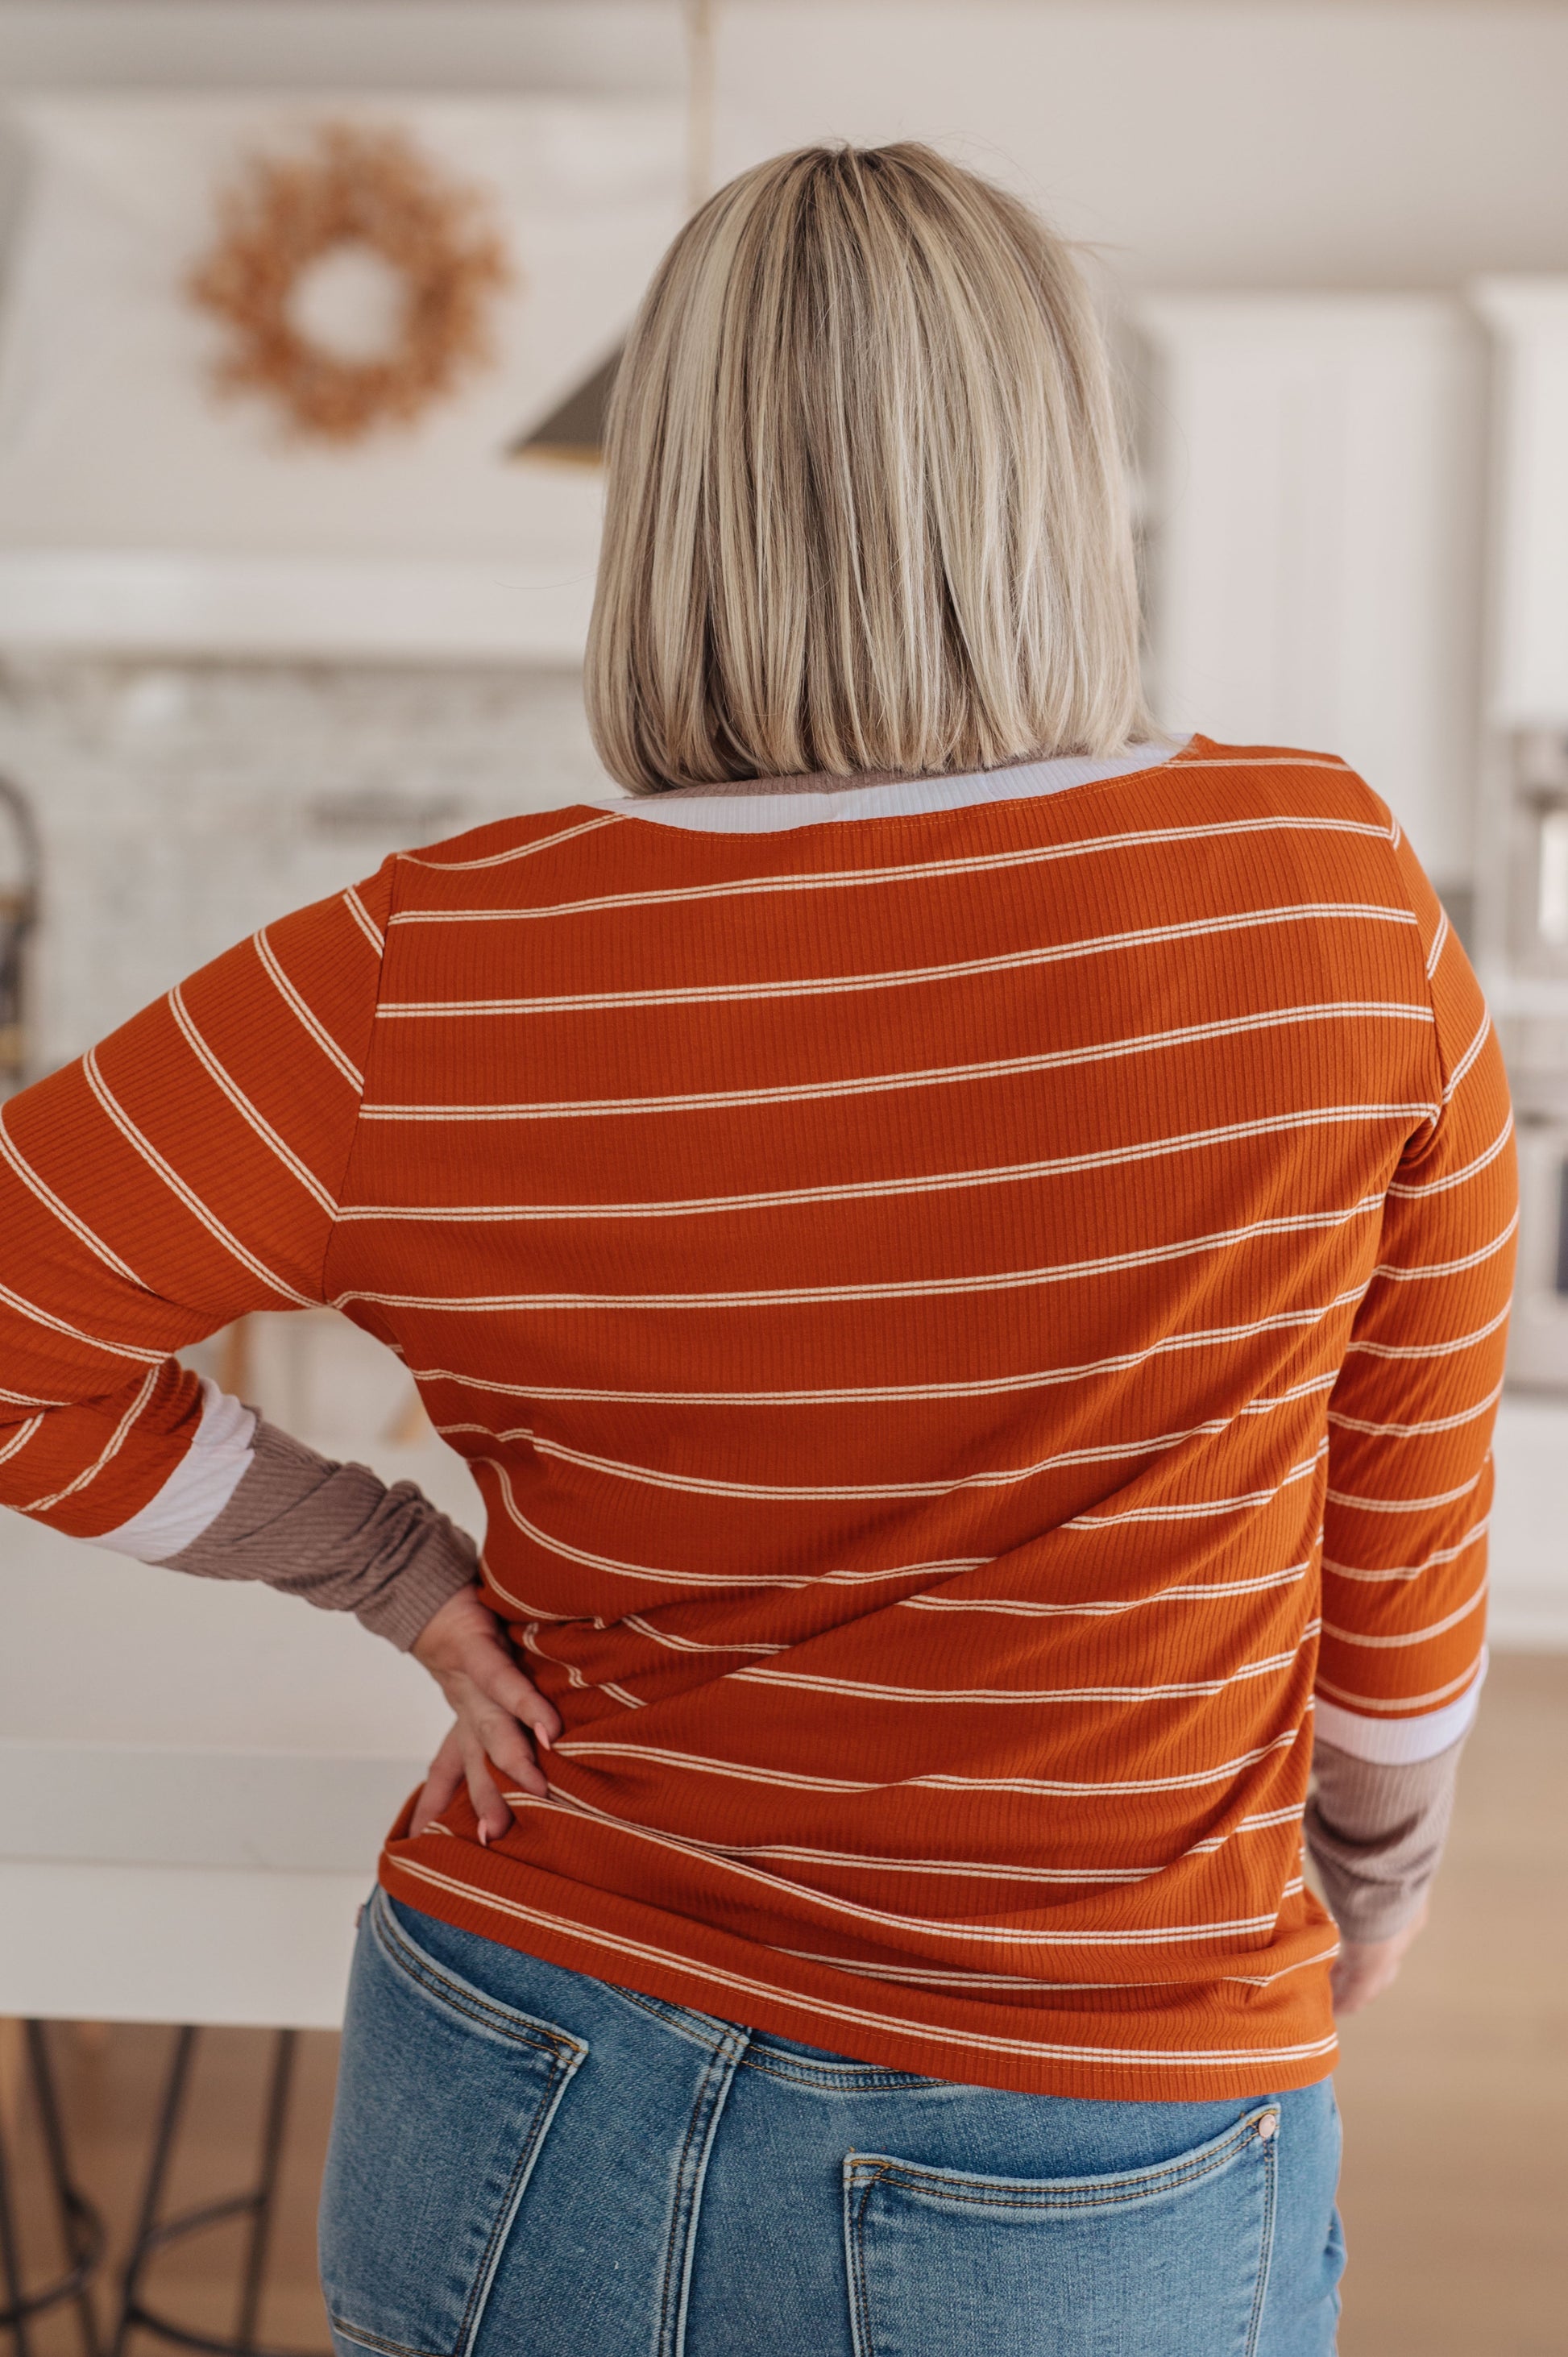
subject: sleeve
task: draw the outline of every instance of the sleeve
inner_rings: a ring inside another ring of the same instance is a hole
[[[394,877],[390,860],[374,879],[269,925],[173,989],[79,1060],[8,1101],[0,1120],[0,1503],[70,1534],[147,1560],[296,1587],[319,1601],[358,1610],[398,1642],[411,1641],[407,1606],[392,1604],[390,1586],[414,1557],[446,1556],[446,1592],[471,1575],[471,1550],[416,1492],[393,1502],[364,1469],[333,1467],[263,1427],[255,1415],[179,1365],[173,1353],[246,1312],[317,1306],[362,1092]],[[305,1522],[320,1539],[319,1559],[285,1567],[276,1525],[298,1542]]]
[[[1415,1915],[1441,1861],[1454,1805],[1464,1737],[1444,1750],[1427,1759],[1397,1764],[1369,1761],[1327,1744],[1317,1744],[1314,1753],[1314,1788],[1305,1816],[1305,1837],[1326,1901],[1344,1938],[1361,1943],[1390,1938]]]
[[[1328,1479],[1323,1547],[1323,1631],[1316,1686],[1320,1793],[1308,1829],[1326,1887],[1338,1886],[1342,1925],[1352,1937],[1382,1937],[1414,1912],[1440,1851],[1459,1745],[1474,1717],[1485,1667],[1484,1621],[1492,1431],[1502,1380],[1518,1213],[1512,1120],[1500,1049],[1477,981],[1424,874],[1394,830],[1404,891],[1418,920],[1435,1028],[1434,1116],[1412,1138],[1384,1201],[1378,1257],[1330,1403]],[[1445,1770],[1430,1774],[1423,1815],[1399,1770],[1453,1753]],[[1352,1775],[1341,1760],[1387,1772]],[[1390,1860],[1402,1844],[1405,1864],[1396,1875]]]

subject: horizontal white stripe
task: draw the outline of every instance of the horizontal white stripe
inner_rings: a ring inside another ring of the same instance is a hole
[[[392,1020],[458,1019],[636,1008],[657,1012],[681,1006],[768,1002],[811,996],[843,996],[956,982],[1073,962],[1133,950],[1292,924],[1351,920],[1408,925],[1410,912],[1380,904],[1351,902],[1302,902],[1219,913],[1200,919],[1125,930],[978,958],[904,968],[736,983],[467,1000],[385,1000],[377,1008],[378,1018]],[[1412,1019],[1435,1022],[1430,1006],[1412,1004],[1406,1010]],[[1348,1002],[1350,1012],[1376,1008],[1385,1002]]]
[[[878,1962],[870,1963],[797,1947],[775,1947],[771,1952],[828,1965],[836,1971],[858,1975],[869,1979],[948,1993],[954,1991],[1003,1989],[1046,1993],[1168,1986],[1165,1982],[1129,1978],[1108,1982],[985,1972],[976,1970],[896,1967]]]
[[[1106,1529],[1132,1523],[1186,1522],[1263,1507],[1272,1502],[1283,1489],[1311,1475],[1328,1447],[1325,1440],[1312,1457],[1291,1467],[1273,1487],[1222,1498],[1165,1506],[1132,1509],[1107,1514],[1081,1514],[1060,1525],[1063,1530]]]
[[[912,1858],[783,1844],[723,1844],[688,1836],[670,1836],[667,1830],[640,1826],[639,1831],[660,1831],[684,1848],[718,1857],[772,1859],[858,1872],[868,1871],[1056,1886],[1093,1885],[1133,1885],[1151,1879],[1168,1868],[1158,1865],[1130,1867],[1031,1867],[1013,1860],[986,1862],[963,1859]],[[508,1789],[500,1796],[510,1805],[521,1806],[538,1800],[537,1794]],[[579,1802],[575,1804],[599,1821],[620,1825],[624,1821]],[[556,1797],[573,1803],[573,1795],[559,1792]]]
[[[903,1484],[782,1484],[741,1482],[716,1477],[683,1475],[576,1448],[524,1426],[497,1433],[479,1424],[443,1423],[435,1427],[444,1436],[472,1434],[506,1443],[525,1442],[539,1455],[640,1485],[701,1495],[798,1501],[946,1496],[969,1489],[1003,1488],[1038,1477],[1062,1464],[1099,1458],[1101,1451],[1068,1452],[1063,1458],[1047,1458],[1034,1464]],[[1272,1491],[1169,1509],[1148,1509],[1124,1517],[1101,1516],[1101,1526],[1120,1519],[1186,1518],[1240,1508],[1267,1500]],[[1181,1444],[1194,1434],[1178,1434],[1141,1445],[1149,1453]],[[1286,1480],[1305,1477],[1314,1459],[1284,1476]],[[1084,1516],[1060,1527],[1094,1527],[1093,1518]],[[1196,1427],[1197,1435],[1226,1426],[1224,1418],[1215,1426]],[[871,1396],[908,1397],[927,1394],[893,1392]],[[986,1391],[1001,1388],[1026,1388],[1021,1386],[984,1386]],[[1116,1449],[1112,1456],[1135,1453]]]
[[[1283,1569],[1250,1579],[1222,1581],[1198,1586],[1172,1586],[1155,1589],[1146,1596],[1069,1603],[1019,1598],[957,1598],[920,1595],[897,1599],[894,1608],[962,1613],[993,1613],[1020,1617],[1112,1617],[1152,1605],[1183,1601],[1206,1602],[1215,1598],[1258,1593],[1297,1584],[1312,1570],[1309,1559]]]
[[[1467,1732],[1476,1717],[1487,1666],[1487,1654],[1484,1651],[1468,1689],[1455,1701],[1425,1716],[1392,1721],[1369,1719],[1320,1698],[1316,1709],[1317,1739],[1359,1759],[1387,1766],[1420,1762],[1447,1749]]]
[[[1326,1698],[1350,1707],[1357,1716],[1383,1717],[1424,1712],[1428,1706],[1439,1705],[1470,1684],[1476,1674],[1474,1663],[1462,1673],[1439,1686],[1418,1695],[1391,1697],[1367,1695],[1334,1685],[1319,1674],[1316,1690],[1320,1698]]]
[[[115,1341],[90,1333],[62,1319],[0,1283],[0,1301],[29,1322],[91,1349],[145,1366],[162,1366],[166,1353]],[[6,1392],[0,1394],[15,1404],[31,1407],[63,1405],[74,1403],[46,1402],[26,1394]]]
[[[727,1674],[726,1684],[752,1683],[816,1693],[850,1695],[871,1700],[925,1705],[992,1705],[1107,1703],[1134,1703],[1186,1697],[1212,1697],[1233,1684],[1274,1674],[1294,1665],[1303,1645],[1317,1634],[1317,1623],[1309,1623],[1297,1645],[1269,1658],[1241,1665],[1222,1678],[1138,1685],[1084,1686],[1050,1689],[932,1689],[816,1675],[746,1665]]]
[[[966,1084],[1122,1060],[1260,1031],[1355,1017],[1431,1022],[1430,1009],[1396,1002],[1343,1003],[1287,1007],[1258,1016],[1187,1027],[1085,1046],[950,1066],[886,1072],[839,1080],[621,1098],[504,1103],[365,1103],[360,1117],[369,1122],[404,1124],[499,1123],[629,1117],[823,1102]]]
[[[589,1819],[603,1828],[648,1846],[687,1857],[761,1889],[790,1907],[875,1925],[880,1929],[918,1932],[922,1938],[968,1942],[989,1947],[1036,1949],[1064,1947],[1126,1948],[1186,1944],[1273,1931],[1277,1921],[1274,1910],[1240,1919],[1116,1931],[1105,1930],[1048,1931],[1014,1926],[996,1930],[930,1917],[908,1915],[833,1896],[746,1864],[737,1858],[632,1821],[621,1819],[569,1795],[553,1792],[544,1796],[523,1792],[513,1796],[521,1809]]]
[[[1361,1512],[1399,1513],[1423,1512],[1454,1502],[1471,1494],[1483,1476],[1490,1458],[1465,1482],[1442,1493],[1409,1499],[1378,1498],[1328,1489],[1326,1498],[1334,1504]]]
[[[1347,1629],[1325,1620],[1322,1632],[1351,1646],[1367,1649],[1399,1650],[1428,1642],[1447,1632],[1471,1616],[1485,1602],[1488,1584],[1484,1581],[1466,1602],[1439,1620],[1405,1633],[1387,1635],[1369,1635]]]
[[[869,1963],[798,1948],[776,1948],[772,1953],[795,1956],[872,1979],[948,1993],[964,1990],[1006,1989],[1047,1993],[1169,1986],[1168,1982],[1123,1977],[1112,1982],[967,1971],[944,1971],[939,1968],[892,1967],[880,1961]],[[1318,1954],[1270,1975],[1213,1975],[1221,1983],[1266,1987],[1295,1972],[1332,1960],[1338,1944]]]
[[[1380,1263],[1374,1267],[1372,1276],[1394,1283],[1412,1283],[1447,1277],[1477,1266],[1501,1251],[1513,1239],[1519,1225],[1519,1213],[1516,1210],[1504,1230],[1491,1241],[1466,1255],[1441,1263],[1412,1265]]]
[[[643,1760],[696,1773],[790,1790],[854,1793],[939,1790],[970,1796],[990,1792],[1099,1801],[1107,1795],[1194,1791],[1227,1781],[1274,1754],[1294,1748],[1303,1729],[1294,1726],[1266,1744],[1206,1768],[1155,1777],[1077,1781],[1012,1776],[987,1778],[933,1771],[898,1780],[855,1780],[762,1766],[613,1738],[567,1737],[553,1746],[554,1753],[570,1760],[604,1755],[610,1759]]]
[[[622,1616],[618,1625],[633,1629],[661,1646],[688,1653],[705,1654],[723,1654],[736,1653],[771,1656],[790,1650],[787,1644],[736,1641],[727,1643],[703,1642],[660,1629],[640,1615],[629,1611]]]
[[[1348,1416],[1330,1408],[1327,1420],[1331,1426],[1375,1437],[1395,1438],[1416,1437],[1456,1429],[1475,1420],[1496,1406],[1502,1394],[1504,1381],[1500,1379],[1477,1404],[1446,1416],[1410,1424],[1379,1423]]]
[[[1451,1173],[1421,1182],[1391,1181],[1387,1190],[1390,1196],[1404,1199],[1421,1198],[1448,1190],[1466,1183],[1489,1166],[1504,1151],[1514,1132],[1514,1119],[1510,1110],[1498,1136],[1470,1162]]]
[[[799,871],[701,885],[610,894],[554,903],[497,908],[400,910],[391,917],[392,925],[517,922],[615,910],[867,888],[902,882],[929,884],[952,877],[979,877],[1090,857],[1119,850],[1140,852],[1158,846],[1278,834],[1339,834],[1386,842],[1386,830],[1369,823],[1333,818],[1283,814],[1204,824],[1125,831],[1058,845],[1029,845],[1005,852],[823,871]],[[1393,920],[1417,926],[1414,913],[1396,911]]]
[[[466,1458],[471,1469],[483,1467],[495,1475],[504,1510],[511,1523],[536,1545],[561,1559],[616,1577],[704,1589],[757,1588],[791,1591],[817,1585],[859,1585],[905,1577],[932,1576],[976,1568],[986,1557],[891,1567],[886,1570],[836,1570],[803,1577],[749,1573],[726,1566],[720,1572],[693,1572],[659,1566],[626,1562],[573,1545],[531,1521],[517,1505],[509,1470],[499,1459],[477,1455]],[[503,1601],[516,1603],[492,1568],[487,1568],[490,1585]],[[518,1606],[525,1617],[533,1617],[525,1606]]]
[[[473,1313],[669,1308],[698,1310],[940,1297],[1023,1289],[1170,1263],[1271,1237],[1338,1230],[1355,1219],[1381,1211],[1381,1197],[1370,1195],[1343,1211],[1253,1222],[1174,1243],[1057,1264],[969,1275],[851,1284],[685,1292],[600,1293],[556,1292],[453,1297],[357,1291],[338,1297],[385,1306]],[[346,1215],[464,1224],[512,1219],[514,1211],[507,1206],[358,1209]],[[412,1370],[416,1380],[446,1380],[513,1396],[532,1396],[532,1385],[490,1382],[450,1370]]]
[[[151,1499],[133,1517],[86,1543],[153,1564],[166,1562],[199,1538],[223,1512],[253,1460],[254,1412],[203,1377],[201,1415],[184,1457]]]
[[[1421,1361],[1454,1354],[1472,1347],[1488,1338],[1506,1324],[1511,1304],[1505,1304],[1504,1308],[1483,1326],[1451,1340],[1427,1345],[1394,1346],[1353,1340],[1348,1347],[1347,1355],[1359,1354],[1391,1361]]]
[[[1031,2059],[1115,2065],[1134,2069],[1235,2066],[1256,2070],[1271,2063],[1325,2058],[1336,2050],[1334,2035],[1282,2047],[1258,2046],[1212,2050],[1140,2049],[994,2036],[965,2026],[949,2028],[872,2011],[816,1995],[811,1996],[721,1966],[697,1963],[675,1952],[606,1932],[501,1896],[478,1881],[459,1880],[405,1856],[390,1862],[393,1873],[446,1891],[471,1905],[549,1931],[604,1953],[675,1973],[687,1982],[747,1997],[758,1997],[800,2013],[806,2027],[830,2019],[959,2050],[994,2051]]]
[[[1429,1104],[1393,1103],[1328,1106],[1138,1142],[1132,1146],[1015,1164],[809,1187],[660,1201],[643,1200],[490,1207],[488,1216],[521,1221],[675,1217],[839,1201],[884,1199],[1016,1183],[1034,1178],[1132,1165],[1256,1136],[1274,1137],[1283,1131],[1352,1125],[1360,1122],[1431,1118]],[[341,1210],[339,1220],[440,1217],[444,1213],[390,1206],[366,1206]],[[334,1307],[362,1297],[351,1290],[334,1298]],[[462,1219],[486,1216],[483,1207],[461,1211]]]
[[[1434,1550],[1415,1565],[1383,1567],[1363,1567],[1325,1555],[1321,1564],[1324,1571],[1349,1580],[1369,1584],[1393,1580],[1408,1580],[1420,1577],[1434,1567],[1453,1563],[1485,1538],[1489,1528],[1489,1515],[1473,1525],[1456,1544]]]

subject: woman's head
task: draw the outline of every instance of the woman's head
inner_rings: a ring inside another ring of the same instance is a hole
[[[921,145],[811,149],[777,158],[734,179],[687,223],[658,267],[618,376],[607,433],[607,519],[587,662],[588,715],[611,774],[634,790],[811,770],[918,772],[985,768],[1027,754],[1117,750],[1145,726],[1138,674],[1138,615],[1122,457],[1101,332],[1069,252],[1025,206]]]

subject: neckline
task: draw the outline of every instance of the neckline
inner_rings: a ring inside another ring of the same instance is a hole
[[[789,832],[809,826],[918,817],[999,802],[1047,799],[1058,794],[1144,773],[1181,761],[1200,740],[1193,735],[1183,740],[1148,739],[1110,756],[1063,756],[1010,763],[991,770],[911,777],[868,773],[843,780],[809,776],[736,782],[735,786],[681,788],[657,795],[597,797],[586,806],[620,817],[715,836]]]

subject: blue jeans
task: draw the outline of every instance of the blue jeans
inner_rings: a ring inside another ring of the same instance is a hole
[[[322,2280],[338,2357],[1331,2357],[1343,2251],[1334,2206],[1339,2126],[1329,2084],[1246,2102],[1094,2102],[1036,2096],[929,2079],[846,2059],[605,1984],[426,1918],[377,1891],[365,1912],[354,1966],[321,2215]]]

